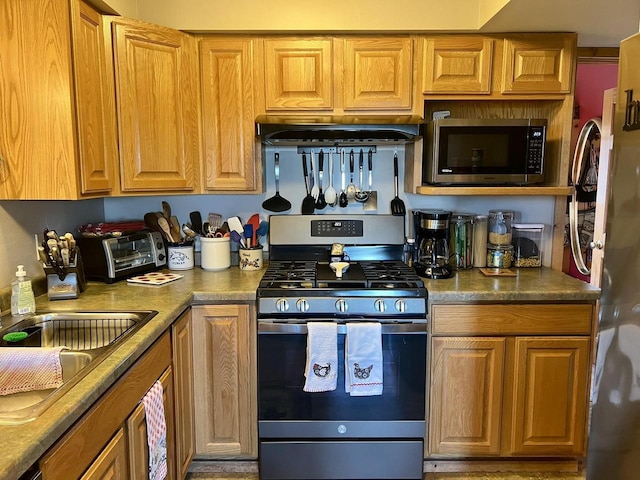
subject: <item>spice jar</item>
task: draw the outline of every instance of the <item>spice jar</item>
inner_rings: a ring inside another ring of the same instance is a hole
[[[511,267],[513,255],[513,245],[497,245],[487,244],[487,267],[496,268],[507,268]]]
[[[512,224],[515,216],[515,212],[508,210],[489,210],[489,228],[488,243],[495,245],[507,245],[511,244],[512,238]]]

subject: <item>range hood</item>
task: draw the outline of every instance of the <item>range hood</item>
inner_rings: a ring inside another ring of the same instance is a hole
[[[424,123],[423,119],[417,116],[310,116],[267,116],[259,116],[256,120],[256,134],[264,144],[280,146],[320,146],[376,144],[402,144],[413,143],[420,135],[420,125]]]

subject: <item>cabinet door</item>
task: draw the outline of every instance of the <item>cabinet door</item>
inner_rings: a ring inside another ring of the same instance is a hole
[[[194,306],[192,310],[193,319],[194,385],[196,429],[196,454],[212,456],[218,458],[257,458],[257,401],[256,368],[256,322],[249,305],[213,305],[209,306]]]
[[[250,39],[202,39],[200,43],[200,58],[202,101],[202,122],[204,153],[204,189],[210,191],[255,191],[257,186],[257,168],[256,155],[253,66],[253,55],[254,41]]]
[[[148,464],[149,458],[147,438],[146,415],[142,401],[129,417],[126,422],[129,456],[130,480],[144,480],[148,478]],[[163,388],[164,409],[166,425],[167,461],[167,479],[176,479],[174,436],[174,406],[173,373],[170,366],[159,379]]]
[[[412,39],[408,37],[396,38],[348,38],[343,40],[344,44],[343,74],[344,84],[344,110],[372,109],[381,110],[410,110],[412,106],[413,64],[412,59],[413,47]]]
[[[265,96],[265,106],[267,111],[302,110],[332,110],[334,106],[333,91],[333,54],[332,39],[324,38],[312,38],[310,39],[264,39],[264,46],[265,69],[264,74]]]
[[[493,50],[493,39],[476,37],[440,36],[442,37],[424,38],[423,43],[423,93],[462,94],[489,94],[491,85],[491,74]]]
[[[76,199],[79,181],[77,177],[74,122],[72,104],[72,87],[71,48],[69,30],[70,18],[68,0],[45,0],[37,2],[18,0],[3,0],[0,17],[0,50],[2,57],[0,79],[0,199]]]
[[[85,480],[106,480],[111,479],[122,480],[130,478],[127,467],[127,441],[123,429],[120,429],[80,479]]]
[[[502,94],[517,93],[553,93],[566,94],[572,91],[575,72],[575,59],[576,39],[575,35],[561,35],[545,34],[538,38],[527,36],[519,36],[504,39]]]
[[[102,15],[83,2],[77,0],[72,2],[72,32],[74,77],[79,157],[82,193],[107,193],[112,191],[114,175],[117,163],[117,149],[115,107],[115,92],[107,70],[108,63],[106,56]]]
[[[199,161],[199,151],[197,105],[197,58],[195,38],[181,32],[136,21],[119,18],[113,21],[113,36],[120,152],[121,187],[124,192],[174,191],[190,191],[195,189],[195,171]]]
[[[585,337],[521,337],[515,339],[515,367],[511,375],[515,380],[513,398],[509,453],[516,455],[559,455],[572,456],[585,454],[586,409],[588,400],[588,372],[589,339]]]
[[[432,343],[432,354],[429,435],[430,454],[483,455],[496,455],[500,453],[500,438],[505,338],[484,338],[462,337],[458,338],[434,337]]]
[[[192,317],[190,309],[178,319],[174,324],[172,332],[173,360],[175,403],[176,455],[177,478],[181,479],[186,478],[188,468],[195,452],[195,430],[193,383],[193,364]]]

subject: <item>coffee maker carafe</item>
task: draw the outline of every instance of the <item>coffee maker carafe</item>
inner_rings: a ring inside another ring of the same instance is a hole
[[[414,229],[416,237],[416,258],[414,264],[415,271],[422,277],[437,279],[448,278],[452,276],[452,268],[450,264],[449,247],[449,232],[451,216],[451,212],[442,210],[415,210],[413,214]]]

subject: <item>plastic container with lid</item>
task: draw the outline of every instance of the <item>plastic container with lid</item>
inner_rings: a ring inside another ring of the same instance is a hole
[[[513,245],[497,245],[487,244],[487,267],[494,268],[508,268],[512,266],[513,250]]]
[[[513,233],[512,244],[514,249],[513,264],[514,267],[540,267],[542,264],[542,247],[544,224],[527,224],[519,223],[513,225]]]
[[[512,224],[515,216],[515,212],[510,210],[489,210],[488,241],[489,244],[498,245],[510,245],[512,240]]]

